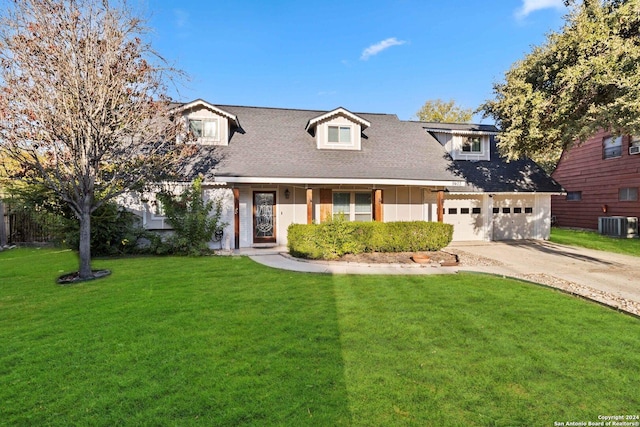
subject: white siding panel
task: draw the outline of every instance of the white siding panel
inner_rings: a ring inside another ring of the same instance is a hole
[[[219,200],[222,206],[222,210],[221,223],[227,223],[223,230],[223,236],[221,242],[213,242],[209,247],[216,249],[228,249],[233,245],[234,231],[233,193],[231,189],[225,188],[209,188],[203,190],[203,196],[205,201],[213,200],[215,202]]]
[[[240,247],[251,247],[253,243],[253,237],[252,229],[253,225],[252,216],[252,192],[250,188],[240,190],[239,205],[240,227]]]

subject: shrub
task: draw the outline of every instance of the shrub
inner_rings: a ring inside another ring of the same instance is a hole
[[[291,224],[288,229],[288,246],[290,254],[297,257],[313,259],[335,259],[347,254],[356,254],[366,252],[402,252],[435,251],[440,250],[451,242],[453,231],[453,226],[448,224],[421,221],[380,223],[381,222],[348,222],[336,216],[336,219],[320,224]]]
[[[152,241],[152,248],[157,246],[156,253],[161,254],[177,254],[200,255],[210,252],[208,244],[216,231],[225,227],[226,223],[221,223],[222,209],[222,204],[220,199],[204,201],[201,184],[201,179],[197,178],[190,187],[177,197],[169,193],[163,192],[158,194],[158,198],[163,204],[166,216],[173,229],[173,233],[165,242],[160,239],[156,242]],[[209,214],[213,211],[213,215]]]
[[[94,211],[91,215],[91,256],[103,256],[129,254],[141,252],[141,249],[136,245],[139,239],[146,236],[147,232],[139,224],[138,216],[113,202],[107,202]],[[65,219],[64,236],[64,243],[73,249],[78,251],[79,243],[79,224],[76,218]]]

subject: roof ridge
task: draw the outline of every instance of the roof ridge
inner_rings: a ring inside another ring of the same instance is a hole
[[[333,111],[340,108],[344,109],[356,115],[363,114],[371,115],[394,116],[398,115],[394,113],[355,112],[345,107],[339,106],[334,108],[328,109],[293,108],[289,107],[256,106],[250,105],[244,105],[220,104],[208,102],[201,98],[197,98],[197,99],[187,102],[172,101],[171,104],[184,105],[200,100],[220,108],[244,108],[257,109],[270,110],[293,111],[316,113],[325,113]]]

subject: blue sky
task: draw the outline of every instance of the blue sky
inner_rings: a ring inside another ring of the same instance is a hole
[[[457,0],[321,1],[283,1],[141,0],[149,21],[153,47],[174,65],[186,72],[190,79],[171,94],[180,102],[200,98],[217,105],[242,105],[327,110],[341,106],[353,112],[393,113],[403,120],[414,118],[416,111],[429,99],[455,99],[462,107],[475,108],[492,95],[492,84],[502,80],[504,73],[511,65],[544,40],[547,33],[561,28],[566,10],[561,0],[497,0],[493,1]]]

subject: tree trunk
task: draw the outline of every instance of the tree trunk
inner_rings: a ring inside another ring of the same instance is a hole
[[[81,279],[87,279],[92,276],[91,261],[91,214],[90,207],[86,203],[83,207],[80,219],[79,254],[79,275]]]

